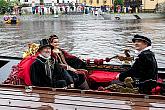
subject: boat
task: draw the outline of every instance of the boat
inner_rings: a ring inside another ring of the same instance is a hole
[[[115,55],[114,57],[108,58],[104,59],[106,60],[100,59],[96,59],[92,60],[86,59],[88,60],[83,60],[85,61],[87,65],[86,66],[87,71],[88,69],[88,73],[86,74],[88,82],[94,84],[95,84],[95,86],[91,86],[93,90],[99,89],[97,88],[100,86],[108,86],[110,81],[114,80],[116,75],[120,73],[121,72],[128,70],[131,66],[128,64],[117,65],[111,64],[104,64],[104,62],[108,62],[112,59],[117,57]],[[0,81],[1,83],[5,81],[8,77],[11,72],[13,66],[17,65],[17,64],[23,59],[18,57],[0,56],[0,72],[2,76]],[[165,79],[165,68],[158,68],[159,72],[158,73],[158,78]],[[134,58],[130,57],[126,57],[126,58],[122,60],[126,60],[124,61],[128,63],[128,61],[130,61]],[[100,73],[102,75],[102,73],[106,75],[101,76],[100,77]]]
[[[28,87],[16,85],[15,86],[11,85],[0,85],[0,96],[1,94],[0,103],[0,109],[4,109],[9,110],[13,109],[20,110],[92,110],[90,109],[97,110],[143,110],[141,109],[147,110],[151,109],[152,110],[164,110],[165,108],[165,100],[164,102],[165,97],[164,96],[154,95],[135,94],[121,93],[108,92],[104,92],[88,90],[63,89],[56,88],[36,87]]]
[[[161,110],[165,109],[165,96],[161,95],[150,95],[142,94],[128,93],[124,93],[109,91],[87,90],[70,89],[58,88],[40,87],[21,85],[17,85],[5,84],[1,83],[0,86],[0,96],[1,96],[0,100],[1,104],[0,105],[0,109],[12,109],[23,110],[27,109],[50,110],[54,110],[52,109],[58,110],[62,109],[69,110],[83,110],[81,109],[90,110],[88,109],[103,110],[115,109],[122,110],[137,110],[144,109],[149,110],[147,109]],[[120,72],[125,71],[130,68],[130,65],[122,65],[102,64],[103,59],[99,60],[96,60],[92,61],[86,60],[87,64],[87,69],[90,73],[95,70],[99,71],[116,72]],[[12,66],[17,64],[18,63],[22,60],[22,58],[16,57],[0,56],[0,68],[1,82],[3,82],[8,76],[11,70]],[[159,68],[159,72],[158,77],[164,79],[165,77],[165,68]]]
[[[5,16],[4,19],[4,23],[7,24],[18,24],[20,21],[18,17],[14,16]]]

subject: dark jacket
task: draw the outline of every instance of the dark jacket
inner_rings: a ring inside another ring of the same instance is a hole
[[[141,52],[135,60],[135,62],[129,70],[120,74],[119,76],[119,80],[121,81],[125,81],[123,80],[127,77],[132,77],[134,79],[138,79],[140,81],[144,81],[150,79],[156,79],[157,71],[158,73],[157,66],[157,62],[155,58],[155,56],[153,52],[149,50],[144,50],[146,51]]]
[[[73,82],[72,78],[68,75],[67,70],[66,72],[63,68],[62,69],[59,65],[52,57],[51,59],[51,63],[52,65],[49,70],[51,71],[51,76],[47,75],[45,64],[46,60],[43,58],[39,56],[38,56],[31,66],[30,71],[31,72],[30,76],[32,84],[32,85],[36,86],[47,87],[55,87],[55,83],[59,80],[66,80],[66,82],[72,84],[70,83],[74,83]]]

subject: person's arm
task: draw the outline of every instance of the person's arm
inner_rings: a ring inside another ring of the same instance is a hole
[[[138,71],[139,69],[138,73],[139,71],[139,76],[141,80],[145,80],[154,79],[156,74],[155,71],[156,73],[157,67],[157,63],[153,55],[154,54],[149,53],[149,55],[147,52],[143,54],[140,58],[141,58],[140,61]]]
[[[151,68],[148,68],[150,64],[149,65],[150,60],[149,62],[149,56],[148,56],[144,54],[140,54],[133,65],[132,66],[128,71],[122,72],[119,76],[119,80],[121,81],[125,81],[123,80],[127,77],[138,78],[140,80],[141,80],[145,79],[147,75],[146,76],[146,72]]]
[[[41,86],[40,80],[39,76],[40,77],[39,73],[40,75],[40,70],[42,70],[38,67],[40,66],[35,62],[31,65],[30,70],[30,74],[31,82],[33,86]]]
[[[67,52],[63,50],[61,50],[63,54],[68,65],[75,69],[86,69],[86,63],[84,62],[79,58],[75,56],[70,54]]]
[[[135,77],[140,77],[137,75],[141,74],[138,72],[144,71],[143,68],[144,68],[144,64],[143,63],[145,62],[145,58],[142,56],[137,56],[140,58],[135,59],[135,61],[131,68],[128,70],[119,74],[120,75],[116,77],[118,77],[120,81],[124,81],[126,77],[130,77],[134,78]]]
[[[130,69],[124,72],[122,72],[118,75],[117,75],[116,79],[118,79],[123,82],[124,81],[126,77],[133,77],[134,69],[135,68],[130,68]]]
[[[53,77],[53,82],[56,82],[56,80],[61,79],[66,81],[68,85],[69,84],[72,84],[73,83],[73,79],[68,72],[59,65],[59,63],[55,62],[54,66]]]
[[[66,59],[72,59],[77,58],[77,57],[62,49],[61,50],[63,54]]]

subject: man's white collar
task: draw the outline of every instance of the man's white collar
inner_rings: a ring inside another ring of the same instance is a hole
[[[148,50],[152,49],[152,46],[149,46],[140,51],[135,50],[135,53],[138,55],[142,52],[146,50]]]

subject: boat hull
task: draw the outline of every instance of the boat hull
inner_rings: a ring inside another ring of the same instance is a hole
[[[6,24],[17,24],[21,22],[18,20],[8,20],[3,22]]]
[[[1,85],[0,86],[0,96],[1,94],[0,103],[0,109],[6,109],[27,110],[32,109],[43,110],[92,110],[90,109],[97,110],[107,110],[111,109],[130,110],[139,110],[143,109],[147,110],[152,109],[165,109],[165,100],[164,102],[165,97],[156,95],[153,95],[135,94],[117,93],[113,92],[103,92],[88,90],[65,89],[51,88],[36,87],[32,87],[30,88],[32,89],[27,91],[27,87],[25,86],[2,85]]]
[[[0,105],[0,109],[15,109],[19,110],[34,109],[57,110],[57,109],[70,110],[92,110],[90,109],[99,110],[120,109],[125,110],[125,109],[129,110],[134,109],[134,110],[147,109],[165,109],[165,97],[161,95],[147,95],[143,94],[123,93],[116,92],[100,91],[88,90],[66,89],[53,88],[45,87],[38,87],[32,86],[18,85],[0,84],[0,100],[1,104]],[[12,57],[0,56],[0,64],[1,74],[5,75],[5,74],[9,75],[4,71],[10,72],[12,66],[18,63],[19,63],[22,58]],[[114,71],[124,71],[130,67],[127,65],[97,65],[93,63],[91,63],[87,65],[87,69],[90,71],[97,69],[97,70]],[[164,70],[163,68],[162,71]]]

